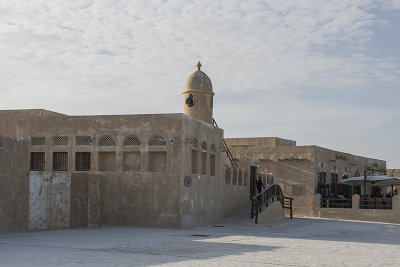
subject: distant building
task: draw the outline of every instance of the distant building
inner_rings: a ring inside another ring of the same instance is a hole
[[[319,193],[324,197],[331,195],[343,195],[348,199],[355,193],[361,194],[361,188],[340,184],[338,183],[341,179],[355,176],[357,173],[362,173],[366,167],[386,169],[386,161],[358,156],[347,153],[332,150],[316,146],[297,146],[295,141],[283,139],[275,137],[264,137],[262,138],[231,138],[225,139],[234,157],[240,160],[251,158],[259,160],[259,172],[273,173],[275,182],[281,186],[284,194],[294,198],[293,206],[294,214],[297,215],[313,216],[314,194]],[[367,191],[368,195],[382,188],[367,184]],[[251,190],[254,182],[250,180]]]

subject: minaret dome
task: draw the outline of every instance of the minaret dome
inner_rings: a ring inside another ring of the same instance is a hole
[[[183,93],[183,113],[190,116],[195,118],[206,122],[212,124],[213,122],[213,98],[214,94],[211,81],[209,77],[205,73],[200,70],[202,66],[199,61],[197,65],[197,70],[190,75],[189,76],[186,81]]]

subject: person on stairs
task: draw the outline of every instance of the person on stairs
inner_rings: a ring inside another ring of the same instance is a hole
[[[262,189],[265,188],[263,184],[262,178],[261,175],[259,175],[257,180],[256,183],[257,188],[258,192],[258,194],[261,193]]]

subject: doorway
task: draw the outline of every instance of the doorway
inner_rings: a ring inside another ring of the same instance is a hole
[[[251,166],[250,175],[250,199],[252,199],[256,194],[256,185],[257,171],[257,167],[253,166]]]

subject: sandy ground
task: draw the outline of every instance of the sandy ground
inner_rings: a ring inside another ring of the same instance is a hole
[[[183,266],[400,266],[400,225],[375,223],[330,220],[310,218],[299,218],[261,225],[256,225],[247,219],[237,218],[229,218],[215,225],[206,226],[183,230],[127,227],[104,227],[7,234],[0,235],[0,266],[7,266]]]

